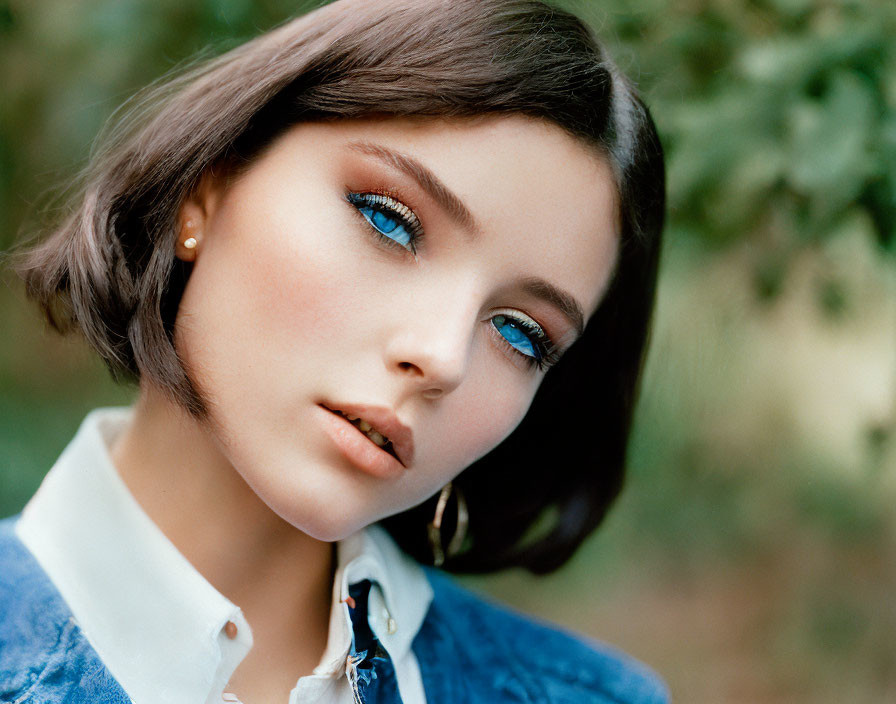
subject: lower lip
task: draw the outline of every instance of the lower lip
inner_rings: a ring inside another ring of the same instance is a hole
[[[397,459],[378,446],[344,417],[322,406],[318,406],[324,431],[333,441],[343,456],[359,469],[379,478],[386,479],[394,479],[401,475],[405,469]]]

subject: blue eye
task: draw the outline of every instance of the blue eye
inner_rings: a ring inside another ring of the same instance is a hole
[[[543,329],[533,320],[526,318],[512,316],[505,314],[499,314],[491,317],[491,323],[508,345],[519,353],[530,366],[536,366],[541,369],[547,369],[559,358],[550,339]]]
[[[397,245],[415,254],[417,245],[423,234],[421,223],[412,210],[396,199],[384,194],[370,193],[348,193],[346,197],[349,203],[354,206],[384,242]]]

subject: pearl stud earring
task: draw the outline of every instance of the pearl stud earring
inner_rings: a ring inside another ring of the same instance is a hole
[[[188,219],[183,223],[183,228],[185,231],[186,237],[182,242],[183,249],[191,253],[190,262],[195,255],[195,251],[198,245],[198,241],[194,234],[197,230],[197,223],[192,219]]]

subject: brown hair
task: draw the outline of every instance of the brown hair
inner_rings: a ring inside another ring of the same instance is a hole
[[[146,378],[200,419],[208,409],[174,348],[174,320],[190,269],[173,256],[180,205],[207,169],[240,170],[287,128],[300,121],[385,115],[456,117],[514,113],[549,120],[605,154],[617,177],[622,228],[621,253],[611,286],[582,336],[545,378],[527,416],[509,438],[458,477],[471,511],[469,549],[446,563],[448,570],[484,571],[517,564],[541,573],[560,566],[599,522],[621,486],[627,441],[652,310],[664,206],[664,173],[661,147],[648,111],[582,22],[572,15],[535,0],[341,0],[292,21],[138,94],[94,157],[70,216],[45,240],[18,253],[17,267],[29,293],[58,331],[79,330],[103,358],[116,379]],[[424,527],[433,507],[430,502],[383,521],[404,549],[423,561],[430,558]],[[555,518],[534,541],[522,538],[553,507]]]

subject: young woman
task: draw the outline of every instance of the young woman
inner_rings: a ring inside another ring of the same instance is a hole
[[[118,378],[140,380],[135,407],[93,411],[22,513],[0,524],[0,701],[71,702],[661,702],[665,690],[648,670],[609,648],[540,624],[471,595],[438,571],[483,572],[518,565],[543,574],[561,566],[599,522],[621,486],[627,439],[652,309],[664,203],[663,155],[648,110],[576,17],[533,0],[341,0],[288,23],[145,93],[105,142],[66,221],[20,254],[17,270],[55,328],[82,333]]]

